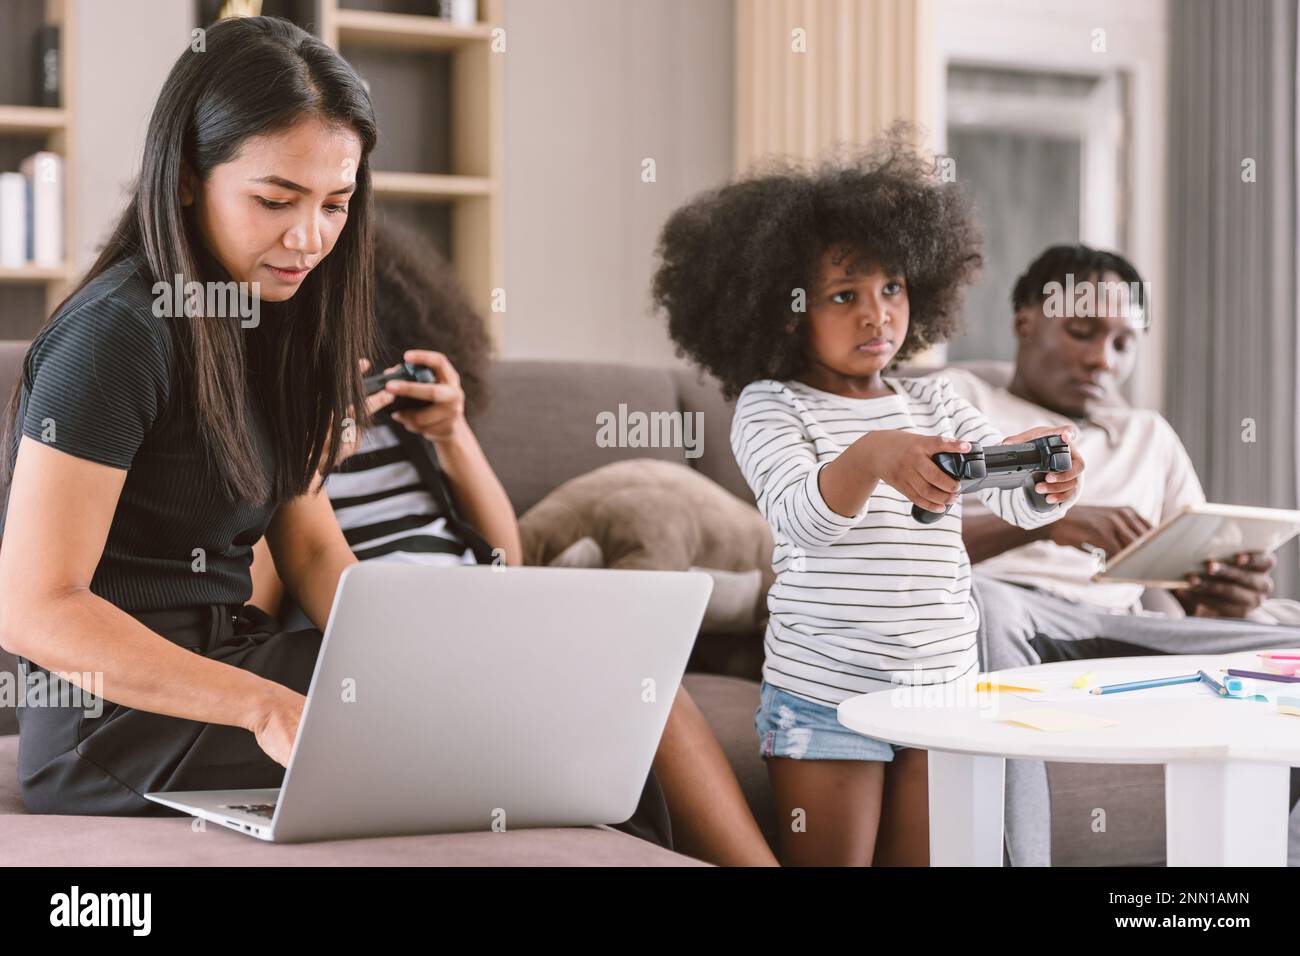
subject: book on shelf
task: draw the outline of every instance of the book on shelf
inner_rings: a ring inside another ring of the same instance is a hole
[[[61,101],[60,88],[60,63],[59,26],[45,23],[35,32],[36,102],[42,107],[58,107]]]
[[[476,24],[478,19],[477,0],[439,0],[437,7],[440,18],[447,20],[458,26],[472,26]]]
[[[26,259],[35,265],[51,267],[61,265],[64,259],[63,210],[63,183],[64,177],[62,156],[49,151],[39,151],[23,160],[19,166],[26,186],[25,228]]]
[[[27,206],[25,178],[18,172],[0,172],[0,268],[18,268],[26,264]]]

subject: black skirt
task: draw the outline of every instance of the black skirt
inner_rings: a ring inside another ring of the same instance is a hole
[[[145,792],[266,788],[280,787],[285,770],[262,751],[252,733],[238,727],[200,722],[142,711],[103,701],[102,712],[73,697],[74,706],[18,707],[20,738],[18,766],[20,790],[25,805],[31,813],[127,816],[173,816],[181,813],[143,798]],[[258,607],[214,604],[195,608],[132,614],[145,626],[182,647],[272,680],[305,695],[310,684],[323,636],[314,628],[287,631]],[[651,770],[634,817],[615,828],[668,848],[672,845],[671,823],[662,790]],[[51,687],[61,682],[33,663],[19,659],[24,675],[40,673]]]

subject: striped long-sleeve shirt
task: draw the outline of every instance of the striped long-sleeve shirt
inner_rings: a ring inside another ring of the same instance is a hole
[[[394,432],[395,426],[376,424],[362,433],[357,450],[326,478],[324,488],[350,548],[359,561],[378,561],[443,567],[476,563],[473,553],[456,532],[449,528],[438,504],[421,479]],[[292,603],[280,612],[285,630],[293,630],[315,626],[299,605]]]
[[[819,471],[867,431],[896,430],[928,435],[946,435],[986,445],[1000,444],[1003,436],[940,376],[923,379],[884,379],[896,394],[874,399],[848,399],[795,382],[757,381],[746,387],[738,398],[731,434],[732,450],[773,533],[775,581],[768,594],[769,623],[765,639],[764,681],[799,696],[831,706],[852,696],[904,684],[932,684],[956,680],[976,672],[978,613],[970,597],[970,564],[961,538],[960,501],[935,524],[922,524],[911,517],[912,501],[881,481],[858,514],[847,518],[828,507],[819,489]],[[1031,528],[1058,518],[1064,506],[1036,512],[1022,491],[988,489],[979,495],[990,510],[1019,527]]]
[[[466,543],[447,525],[447,521],[392,429],[401,426],[377,424],[363,432],[357,451],[327,477],[324,488],[349,545],[359,561],[373,560],[441,566],[450,566],[476,563]]]

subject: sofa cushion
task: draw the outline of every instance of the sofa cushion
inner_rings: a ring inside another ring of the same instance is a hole
[[[29,345],[28,341],[0,341],[0,414],[7,410],[11,393],[17,383],[23,358]],[[0,699],[0,736],[17,733],[17,723],[13,708]],[[12,655],[0,648],[0,675],[13,675],[9,677],[0,676],[2,681],[17,680],[18,670],[16,662]],[[5,498],[5,484],[0,480],[0,502]],[[0,420],[0,435],[4,429],[4,423]],[[0,795],[5,791],[0,783]]]
[[[1076,763],[1047,763],[1052,817],[1051,828],[1052,866],[1163,866],[1166,852],[1164,781],[1164,765],[1107,765]]]
[[[621,404],[630,412],[676,411],[677,397],[672,377],[665,370],[593,363],[536,361],[497,362],[490,371],[491,404],[487,411],[473,420],[473,428],[495,472],[500,478],[518,514],[522,514],[563,482],[610,462],[645,457],[676,461],[685,460],[680,448],[601,447],[597,444],[598,416],[605,411],[617,416]]]
[[[354,839],[298,844],[271,844],[238,834],[213,823],[196,832],[191,818],[98,817],[29,815],[0,817],[0,857],[11,866],[609,866],[701,866],[707,864],[617,831],[601,828],[543,829]]]
[[[0,402],[4,408],[8,408],[8,403],[12,390],[17,383],[21,369],[22,362],[30,343],[26,340],[0,340]]]
[[[0,647],[0,737],[18,733],[16,713],[16,696],[21,676],[15,658]],[[9,688],[13,690],[15,698],[11,703],[8,695]]]
[[[723,399],[720,385],[715,379],[696,369],[675,369],[672,373],[679,400],[678,406],[683,413],[700,412],[703,431],[703,438],[700,456],[688,461],[695,469],[747,503],[754,503],[754,497],[737,464],[730,443],[730,432],[735,403]]]
[[[72,816],[27,814],[19,797],[16,768],[18,737],[0,737],[0,858],[6,865],[223,866],[445,865],[450,866],[687,866],[704,864],[617,831],[601,828],[559,828],[342,840],[290,845],[266,844],[210,823],[197,832],[192,818]]]

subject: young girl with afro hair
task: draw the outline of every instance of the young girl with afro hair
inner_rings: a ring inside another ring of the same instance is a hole
[[[958,185],[940,181],[933,162],[910,144],[907,129],[896,128],[875,144],[807,168],[781,160],[697,197],[673,213],[661,233],[653,294],[680,352],[719,379],[728,398],[738,396],[731,434],[733,452],[775,537],[774,566],[757,728],[779,813],[782,858],[791,865],[925,865],[928,861],[927,754],[854,733],[837,722],[836,705],[861,693],[972,679],[977,672],[977,612],[970,596],[970,565],[962,542],[959,485],[936,466],[931,456],[1052,434],[1073,438],[1070,428],[1048,427],[1005,438],[940,377],[906,378],[884,375],[889,366],[954,333],[960,292],[980,264],[978,235]],[[990,510],[1023,529],[1041,526],[1059,517],[1075,496],[1083,462],[1075,455],[1072,468],[1037,485],[1055,507],[1039,513],[1019,490],[980,492]],[[913,519],[912,506],[947,515],[928,525]]]

